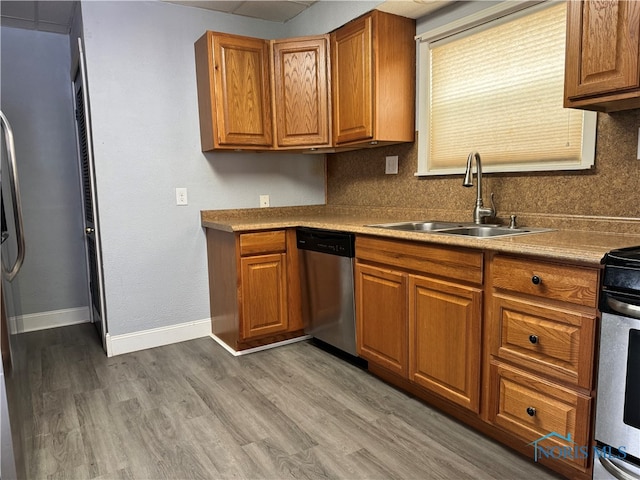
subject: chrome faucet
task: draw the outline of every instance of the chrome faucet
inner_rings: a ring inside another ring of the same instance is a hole
[[[485,217],[495,217],[496,212],[493,192],[491,195],[491,202],[492,206],[489,208],[483,206],[482,185],[482,174],[481,159],[478,152],[473,151],[469,154],[463,184],[464,187],[473,187],[472,170],[472,165],[474,157],[476,161],[477,187],[477,195],[476,204],[473,211],[474,224],[482,224]]]

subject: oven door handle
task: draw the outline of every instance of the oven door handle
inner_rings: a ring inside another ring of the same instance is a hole
[[[609,295],[606,299],[606,302],[609,307],[616,312],[633,318],[640,319],[640,306],[635,305],[624,302],[617,299]]]
[[[611,460],[603,457],[599,457],[598,459],[607,472],[612,475],[615,479],[622,480],[639,480],[640,477],[623,470],[618,466]]]

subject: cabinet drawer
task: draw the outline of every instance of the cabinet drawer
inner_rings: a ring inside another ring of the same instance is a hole
[[[286,252],[286,241],[285,230],[278,230],[276,231],[272,231],[249,233],[240,234],[240,255],[242,256],[269,253]]]
[[[496,355],[533,370],[537,373],[551,376],[569,382],[586,389],[590,389],[592,381],[593,349],[595,322],[595,314],[588,314],[535,302],[523,302],[515,298],[494,294],[493,312],[494,318],[499,324],[499,340]]]
[[[415,271],[423,275],[435,275],[451,280],[459,280],[476,284],[483,284],[483,261],[484,257],[482,251],[436,246],[418,242],[410,242],[363,236],[356,236],[356,258]]]
[[[492,265],[492,284],[494,288],[563,301],[595,308],[597,306],[598,270],[590,268],[550,263],[537,260],[526,260],[499,256],[495,256]]]
[[[509,368],[502,364],[491,363],[492,407],[489,419],[495,424],[522,438],[527,443],[536,441],[542,437],[549,436],[536,444],[545,449],[556,446],[561,448],[568,447],[577,449],[588,445],[588,429],[591,398],[515,369]],[[587,460],[579,451],[572,455],[567,455],[569,461],[584,468]],[[563,440],[560,436],[569,441]]]

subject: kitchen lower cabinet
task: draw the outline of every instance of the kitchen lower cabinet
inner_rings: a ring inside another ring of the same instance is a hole
[[[288,327],[286,261],[286,253],[276,253],[274,254],[258,255],[241,258],[241,298],[243,319],[242,324],[242,338],[247,339],[286,331]]]
[[[288,229],[243,233],[236,233],[207,229],[207,244],[209,271],[210,306],[212,322],[212,334],[234,350],[242,350],[304,335],[301,315],[297,249],[295,245],[295,229]]]
[[[490,419],[494,424],[523,439],[523,444],[528,444],[541,439],[539,446],[546,450],[551,448],[558,452],[568,448],[589,446],[590,422],[592,400],[590,396],[550,381],[544,377],[527,372],[499,362],[492,362],[490,367],[491,385],[491,400],[493,407],[490,413]],[[561,459],[554,459],[553,462],[568,462],[574,464],[578,469],[586,470],[588,457],[583,454],[574,455]],[[544,453],[538,453],[538,457],[543,457]]]
[[[534,442],[543,437],[551,435],[537,446],[544,448],[586,447],[590,450],[595,386],[594,361],[599,275],[599,269],[512,255],[495,254],[490,261],[490,279],[487,285],[490,305],[486,312],[485,323],[487,334],[485,366],[487,370],[486,401],[486,415],[489,422],[520,439],[523,445],[530,445],[528,453],[533,457],[535,453]],[[570,477],[590,477],[592,456],[568,455],[564,458],[547,460],[539,452],[537,460]]]
[[[480,387],[483,252],[435,246],[413,242],[406,242],[370,237],[356,237],[356,302],[358,353],[369,361],[423,389],[476,413],[479,409]]]
[[[479,412],[480,396],[480,362],[482,302],[482,289],[426,277],[409,275],[409,378],[414,382],[474,412]]]
[[[376,363],[405,378],[408,374],[408,354],[407,293],[407,274],[390,269],[361,264],[357,263],[355,271],[357,338],[357,351],[359,356]]]

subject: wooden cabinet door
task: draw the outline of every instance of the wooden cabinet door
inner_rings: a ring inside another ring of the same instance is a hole
[[[273,143],[272,128],[271,95],[269,68],[269,46],[267,41],[253,38],[222,34],[214,34],[213,39],[214,72],[215,92],[215,116],[217,141],[219,145],[244,146],[259,146],[270,147]]]
[[[325,147],[331,144],[330,134],[331,130],[329,96],[328,54],[329,46],[329,35],[278,41],[273,42],[274,75],[277,147],[307,146],[312,147]]]
[[[480,360],[481,336],[482,294],[481,289],[418,276],[409,275],[409,379],[422,386],[474,412],[479,412]]]
[[[273,254],[245,257],[241,258],[241,288],[240,292],[241,312],[241,331],[243,340],[254,337],[283,332],[288,329],[288,317],[286,273],[286,253]]]
[[[565,89],[565,96],[569,99],[606,93],[611,93],[640,87],[639,53],[640,31],[640,1],[590,0],[579,2],[567,2],[568,14]]]
[[[357,330],[357,351],[360,356],[406,378],[407,374],[407,275],[396,271],[360,264],[356,264],[356,308]]]
[[[373,73],[372,44],[372,16],[367,16],[348,24],[335,32],[332,36],[332,88],[334,132],[334,142],[338,144],[360,140],[373,138],[373,84],[372,77]]]

